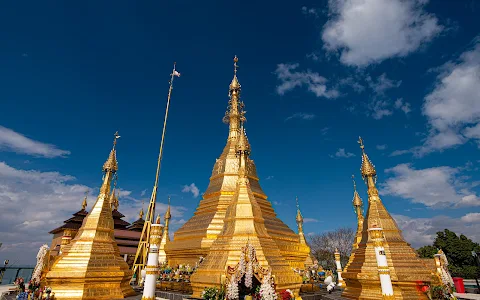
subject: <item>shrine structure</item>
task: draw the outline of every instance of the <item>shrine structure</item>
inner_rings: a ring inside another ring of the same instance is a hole
[[[77,300],[81,299],[102,300],[122,298],[136,294],[129,284],[132,272],[121,256],[114,235],[114,221],[111,204],[109,200],[111,183],[115,178],[118,169],[115,146],[118,136],[116,132],[113,147],[107,160],[103,166],[104,176],[98,197],[89,214],[85,218],[75,237],[68,244],[61,248],[61,253],[52,266],[50,270],[46,275],[46,285],[52,288],[55,293],[55,299],[62,300]]]
[[[353,252],[342,274],[343,279],[346,283],[346,288],[342,294],[343,297],[351,299],[428,299],[421,289],[432,281],[432,271],[418,256],[415,251],[405,240],[395,221],[386,209],[379,196],[376,186],[377,173],[374,166],[366,154],[361,137],[359,141],[362,152],[361,174],[368,188],[368,208],[364,219],[362,213],[362,202],[355,189],[353,202],[361,231],[357,233],[353,246]],[[382,277],[386,278],[385,283]]]
[[[196,265],[200,257],[206,257],[191,278],[193,297],[199,297],[205,287],[221,287],[227,267],[235,265],[239,262],[242,248],[247,242],[255,248],[259,263],[262,267],[271,269],[277,290],[290,289],[297,294],[303,279],[293,272],[292,268],[305,268],[305,263],[309,257],[310,249],[303,239],[278,218],[270,202],[260,186],[255,164],[251,157],[251,149],[244,126],[245,118],[244,103],[240,100],[241,86],[237,77],[237,60],[235,56],[234,75],[229,88],[230,101],[223,121],[229,125],[229,130],[226,146],[214,165],[210,179],[210,183],[192,218],[175,232],[173,241],[166,242],[165,249],[169,265],[184,264]]]

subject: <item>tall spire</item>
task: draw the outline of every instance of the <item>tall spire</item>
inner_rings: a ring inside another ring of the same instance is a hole
[[[166,211],[164,216],[165,222],[165,226],[167,229],[168,225],[168,221],[171,219],[170,204],[170,196],[168,196],[168,204],[167,211]]]
[[[299,207],[298,196],[296,196],[296,204],[297,212],[296,219],[297,223],[299,223],[303,224],[303,217],[302,215]]]
[[[85,193],[85,196],[82,203],[82,210],[85,210],[87,206],[87,198],[89,190],[88,192],[88,189]]]
[[[142,200],[142,207],[139,213],[139,219],[143,219],[144,213],[144,209],[143,205],[144,207],[144,203]]]
[[[352,175],[352,178],[354,189],[353,205],[355,209],[355,213],[359,216],[363,215],[363,202],[356,189],[356,183],[354,177],[354,175]]]
[[[305,244],[307,244],[303,230],[303,224],[304,220],[299,207],[298,196],[296,196],[296,204],[297,210],[296,219],[298,230],[299,239],[300,243]]]
[[[353,245],[353,250],[355,250],[360,242],[362,237],[363,221],[364,221],[363,210],[363,202],[356,189],[356,183],[354,177],[354,175],[352,175],[352,179],[354,188],[354,195],[353,200],[354,212],[356,213],[357,217],[357,229],[356,234]]]
[[[234,56],[234,76],[231,83],[229,87],[229,95],[230,99],[228,103],[228,107],[223,119],[224,123],[229,124],[229,139],[236,139],[238,136],[240,128],[240,123],[245,121],[244,113],[243,109],[244,105],[240,100],[241,86],[236,75],[238,66],[237,64],[238,60],[238,56]]]
[[[368,177],[376,177],[376,171],[374,166],[370,160],[365,152],[365,148],[363,142],[363,140],[360,136],[358,142],[360,145],[360,147],[362,151],[362,159],[361,172],[362,176],[364,179]]]
[[[246,133],[246,131],[242,121],[242,124],[240,130],[240,134],[237,145],[236,146],[236,153],[238,158],[239,156],[239,180],[244,180],[244,181],[248,182],[247,173],[247,168],[248,158],[250,154],[250,146]]]
[[[116,158],[116,147],[117,139],[120,138],[118,131],[114,134],[114,138],[113,147],[106,162],[104,163],[103,167],[103,171],[106,173],[116,173],[118,169],[118,164]]]
[[[119,205],[118,194],[116,191],[116,183],[114,183],[114,187],[111,194],[110,199],[110,204],[113,210],[118,210]]]

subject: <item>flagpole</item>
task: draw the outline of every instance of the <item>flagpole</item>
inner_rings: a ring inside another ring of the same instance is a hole
[[[155,182],[155,188],[157,188],[160,172],[161,165],[161,161],[163,156],[163,151],[164,141],[166,130],[166,125],[168,117],[169,108],[172,90],[173,90],[173,81],[175,76],[176,70],[176,62],[174,62],[174,64],[172,72],[170,81],[170,85],[167,100],[166,109],[164,119],[162,134],[160,147],[158,160],[157,164],[157,168]]]
[[[154,185],[151,196],[150,201],[146,215],[144,226],[140,238],[134,261],[132,279],[136,274],[136,281],[138,282],[140,275],[139,271],[143,270],[147,262],[150,234],[151,225],[154,221],[157,191],[163,153],[166,130],[166,126],[173,87],[173,81],[175,76],[181,76],[176,70],[176,62],[174,62],[173,68],[169,84],[170,84],[168,94],[165,114],[164,118],[162,134],[158,158],[157,163],[157,167]]]

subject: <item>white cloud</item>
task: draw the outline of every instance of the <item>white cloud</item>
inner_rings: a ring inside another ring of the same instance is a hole
[[[310,59],[314,61],[316,61],[316,62],[321,60],[321,58],[317,53],[314,52],[306,54],[306,58]]]
[[[467,214],[460,219],[464,222],[473,223],[480,223],[480,213],[469,213]]]
[[[396,100],[394,106],[395,104],[395,108],[401,110],[406,114],[409,114],[407,113],[411,112],[411,107],[410,103],[405,102],[403,99],[404,98],[400,98]]]
[[[386,91],[393,88],[397,88],[401,85],[402,81],[397,81],[387,78],[386,73],[383,73],[383,74],[379,76],[376,80],[376,81],[372,80],[370,76],[367,77],[366,80],[369,86],[375,93],[379,95],[383,95]]]
[[[304,223],[315,223],[319,222],[319,220],[314,218],[304,218]]]
[[[358,82],[359,80],[353,77],[348,77],[341,79],[339,82],[340,85],[345,86],[349,86],[357,93],[361,93],[365,90],[365,86],[364,86]]]
[[[430,128],[430,134],[426,139],[423,146],[411,150],[416,154],[420,156],[430,152],[442,150],[463,144],[470,139],[480,141],[480,38],[475,39],[473,48],[463,53],[457,61],[450,61],[440,68],[441,72],[432,92],[427,95],[423,106],[423,113],[427,118]]]
[[[387,145],[383,144],[384,145],[376,145],[376,149],[380,150],[384,150],[387,149]]]
[[[290,116],[285,119],[285,122],[290,120],[293,119],[311,120],[313,120],[316,116],[315,114],[301,113],[294,113],[294,114]]]
[[[140,196],[142,197],[146,194],[147,190],[148,189],[145,189],[141,191]]]
[[[402,215],[392,215],[401,230],[404,237],[407,242],[411,243],[414,248],[418,248],[425,245],[431,245],[435,238],[438,231],[444,231],[444,229],[448,229],[458,234],[462,234],[476,242],[480,242],[480,232],[478,229],[480,225],[480,219],[473,219],[469,221],[469,214],[468,214],[460,218],[453,218],[445,216],[436,216],[432,218],[413,218]]]
[[[45,243],[50,243],[51,237],[47,232],[59,226],[76,211],[80,210],[84,192],[90,188],[84,185],[73,183],[74,177],[56,172],[43,172],[32,170],[18,170],[0,161],[0,206],[2,210],[2,216],[0,220],[0,239],[4,244],[0,253],[4,258],[16,257],[20,259],[23,254],[26,260],[34,260],[38,247]],[[89,206],[92,205],[93,199],[89,201]]]
[[[182,192],[187,193],[192,193],[195,198],[198,197],[200,192],[198,188],[195,184],[196,183],[192,183],[189,185],[185,185],[182,190]]]
[[[431,40],[443,29],[435,16],[424,11],[425,0],[329,0],[329,20],[324,26],[322,34],[325,49],[329,51],[337,51],[341,54],[340,58],[341,62],[348,65],[363,66],[373,63],[378,63],[386,59],[394,57],[403,57],[416,50],[423,44]]]
[[[266,180],[270,180],[274,178],[275,177],[271,175],[269,176],[268,177],[267,175]]]
[[[48,158],[59,157],[64,157],[70,154],[70,151],[63,150],[59,149],[54,145],[48,144],[33,140],[27,137],[8,128],[0,126],[0,149],[11,151],[18,153],[26,154],[36,156],[40,156]]]
[[[378,99],[374,98],[369,104],[368,107],[371,112],[372,117],[377,120],[381,119],[386,116],[389,116],[393,114],[393,112],[390,107],[390,102],[386,100],[382,99]]]
[[[46,242],[50,246],[52,237],[48,232],[59,226],[74,213],[81,209],[81,204],[86,190],[92,191],[89,196],[87,210],[93,207],[99,189],[86,186],[75,182],[75,177],[55,172],[43,172],[36,170],[24,170],[13,168],[4,162],[0,162],[0,206],[2,210],[0,221],[0,239],[3,243],[0,253],[0,259],[20,260],[26,263],[33,263],[39,247]],[[132,221],[138,218],[139,211],[142,206],[142,201],[134,199],[130,196],[132,192],[118,188],[120,204],[119,210],[126,216],[125,220]],[[172,206],[172,217],[181,218],[186,208],[179,206]],[[156,209],[158,213],[163,214],[166,210],[167,204],[157,202]],[[101,171],[98,175],[98,184],[101,185]]]
[[[317,12],[316,9],[312,8],[308,8],[305,6],[304,5],[301,9],[302,13],[306,15],[310,15],[317,16]]]
[[[281,84],[277,86],[276,90],[279,95],[283,95],[287,92],[292,90],[297,87],[306,86],[309,91],[313,93],[318,97],[335,98],[339,96],[339,92],[335,89],[328,89],[326,84],[328,80],[324,77],[315,72],[311,72],[310,70],[304,71],[295,71],[299,66],[298,62],[297,64],[278,64],[275,73],[277,77],[281,82]]]
[[[381,194],[397,196],[409,200],[414,203],[421,203],[430,208],[435,208],[476,206],[480,206],[480,199],[476,194],[465,187],[465,184],[460,176],[456,177],[459,170],[455,168],[447,167],[436,167],[416,170],[408,164],[400,164],[390,169],[386,169],[385,172],[394,176],[387,179],[381,186]]]
[[[410,104],[403,102],[403,99],[399,99],[393,105],[391,100],[385,95],[387,91],[392,89],[397,88],[401,85],[402,81],[396,81],[388,78],[385,73],[384,73],[374,80],[369,76],[366,79],[367,85],[371,88],[375,95],[368,104],[368,108],[372,117],[375,119],[382,119],[383,117],[392,115],[394,109],[401,109],[405,112],[410,110]]]
[[[348,152],[343,148],[339,148],[335,154],[334,156],[336,157],[343,158],[348,158],[356,156],[355,154]]]

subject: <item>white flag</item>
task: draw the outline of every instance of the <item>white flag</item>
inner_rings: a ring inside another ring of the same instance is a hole
[[[174,70],[173,75],[179,77],[180,77],[180,73],[178,71]]]

